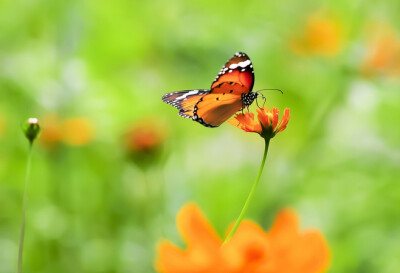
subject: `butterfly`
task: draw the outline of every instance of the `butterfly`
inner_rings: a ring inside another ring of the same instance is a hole
[[[207,127],[217,127],[227,120],[238,111],[250,106],[257,97],[258,93],[252,91],[254,83],[254,74],[252,62],[248,56],[242,52],[236,52],[233,57],[228,60],[212,83],[210,89],[203,89],[187,90],[169,93],[163,95],[162,100],[180,110],[178,115],[185,118],[189,118]]]

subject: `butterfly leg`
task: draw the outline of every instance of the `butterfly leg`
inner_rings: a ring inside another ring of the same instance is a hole
[[[242,102],[242,108],[239,110],[243,113],[241,114],[244,115],[245,104],[243,103],[243,99]]]
[[[257,107],[260,108],[264,107],[266,102],[266,100],[265,96],[261,93],[259,93],[259,96],[257,96],[256,101]],[[263,99],[263,103],[262,107],[260,107],[258,101],[258,97],[260,97]]]

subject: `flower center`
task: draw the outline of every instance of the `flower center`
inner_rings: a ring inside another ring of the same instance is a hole
[[[263,256],[263,251],[259,248],[253,247],[248,248],[245,254],[246,260],[250,263],[256,262],[260,260]]]

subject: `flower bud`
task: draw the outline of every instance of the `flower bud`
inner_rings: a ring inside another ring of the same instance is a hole
[[[25,135],[30,142],[30,143],[34,143],[33,142],[39,134],[41,129],[37,118],[29,118],[25,123],[22,128]]]

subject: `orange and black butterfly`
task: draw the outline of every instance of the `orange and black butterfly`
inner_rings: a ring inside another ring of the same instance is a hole
[[[163,101],[179,109],[179,115],[185,118],[189,118],[207,127],[217,127],[227,120],[238,111],[250,106],[257,97],[258,93],[252,92],[254,81],[254,73],[252,63],[249,57],[244,53],[238,52],[225,64],[213,82],[210,89],[202,89],[179,91],[166,94],[162,97]]]

